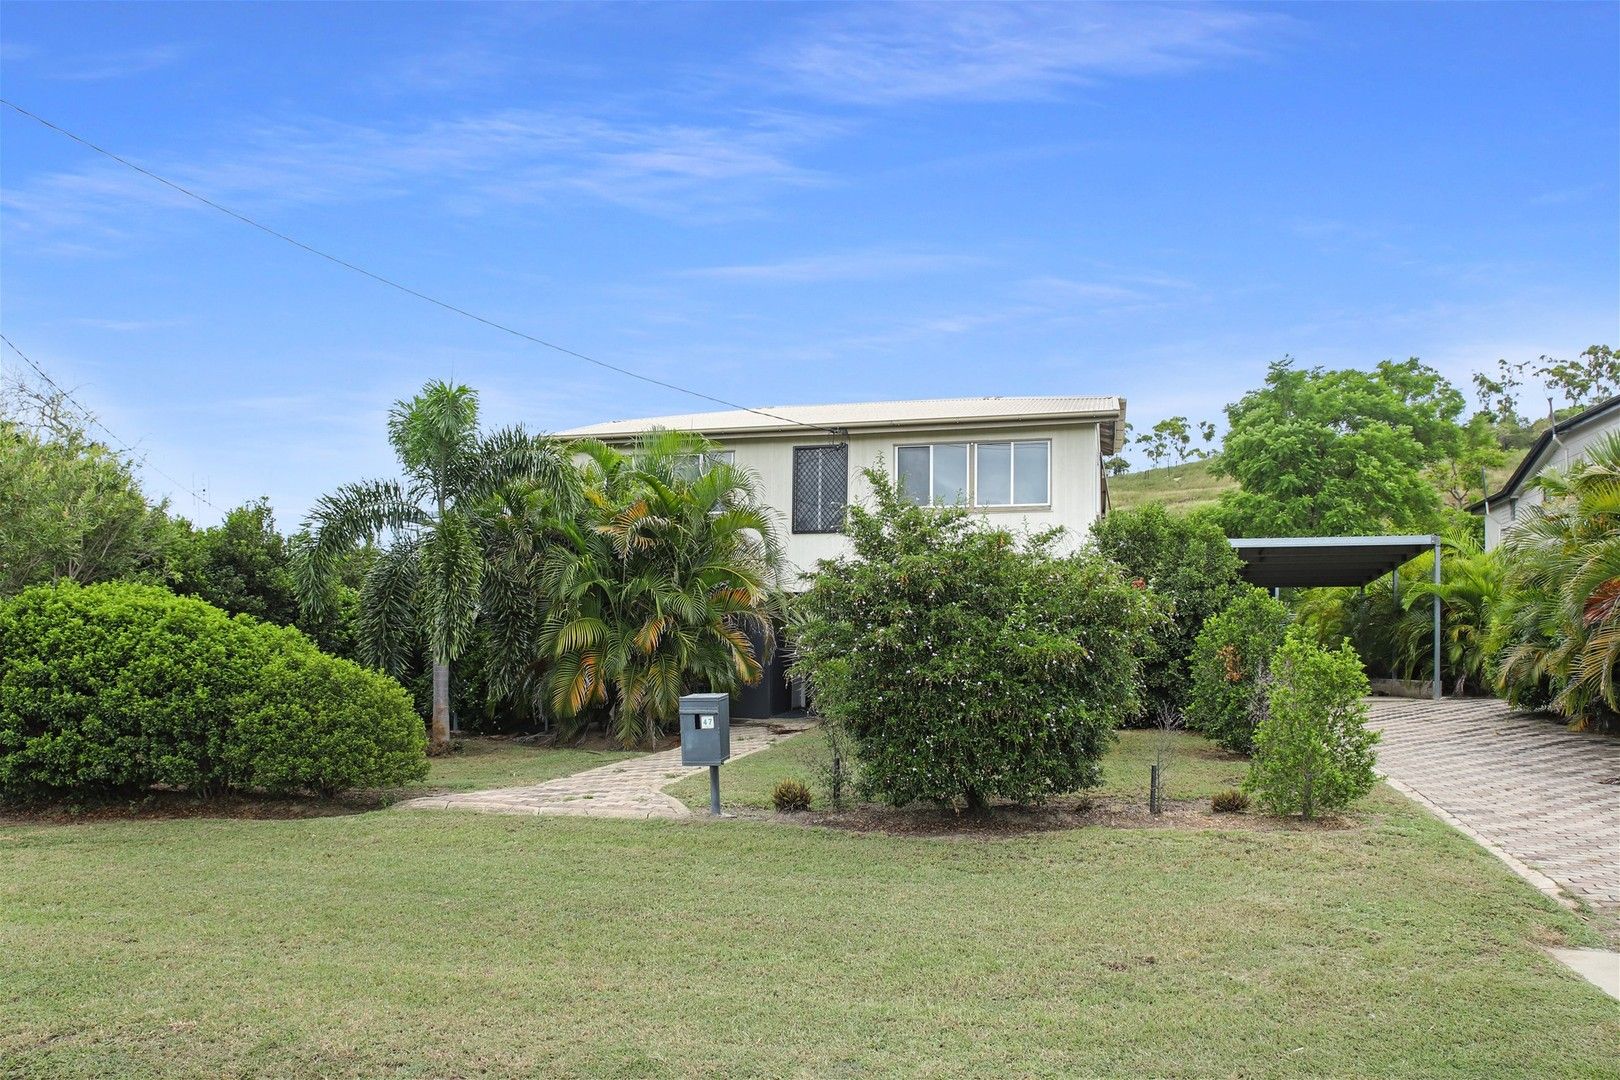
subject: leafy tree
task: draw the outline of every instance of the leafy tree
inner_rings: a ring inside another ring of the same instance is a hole
[[[1376,782],[1373,748],[1380,736],[1365,726],[1367,682],[1360,659],[1347,641],[1334,650],[1325,649],[1303,637],[1294,634],[1277,651],[1271,665],[1272,681],[1267,693],[1265,715],[1255,727],[1253,760],[1243,788],[1257,795],[1264,810],[1277,815],[1299,814],[1309,821],[1321,812],[1341,809],[1367,794]]]
[[[1206,445],[1212,447],[1217,434],[1217,426],[1211,421],[1199,421],[1197,425],[1200,436]],[[1212,451],[1207,449],[1200,452],[1207,457]]]
[[[759,681],[782,613],[783,556],[773,514],[758,496],[757,479],[748,471],[719,460],[691,468],[709,444],[687,433],[661,432],[647,436],[625,451],[585,442],[575,447],[588,456],[580,511],[551,519],[544,543],[526,545],[538,559],[499,559],[500,572],[537,585],[548,606],[537,632],[529,629],[534,613],[521,613],[503,627],[507,641],[532,640],[531,663],[527,677],[542,676],[551,710],[565,719],[608,708],[616,737],[622,745],[649,744],[677,717],[680,696],[696,685],[724,693]],[[750,635],[768,651],[761,656]]]
[[[404,474],[403,480],[376,480],[347,484],[321,499],[310,513],[295,570],[300,601],[318,618],[334,603],[331,585],[336,570],[360,547],[386,534],[389,542],[368,569],[360,595],[362,654],[368,662],[398,676],[406,670],[419,648],[425,647],[432,669],[431,750],[441,752],[449,747],[450,666],[468,646],[482,610],[485,552],[481,545],[481,522],[504,489],[522,480],[564,503],[571,499],[577,475],[558,447],[515,426],[481,436],[477,428],[478,395],[466,386],[432,380],[413,400],[397,402],[390,415],[388,435]]]
[[[279,533],[268,499],[260,498],[228,511],[222,524],[198,531],[178,520],[165,577],[175,593],[197,597],[232,614],[247,614],[279,625],[299,627],[326,652],[348,659],[358,658],[358,591],[373,551],[361,547],[340,561],[329,587],[329,601],[318,613],[302,610],[294,574],[294,554],[299,537],[290,539]]]
[[[1218,516],[1230,536],[1362,535],[1433,527],[1439,512],[1438,493],[1424,475],[1425,467],[1456,454],[1462,440],[1457,420],[1465,404],[1461,395],[1433,369],[1414,359],[1403,362],[1383,361],[1373,371],[1299,369],[1289,359],[1272,364],[1264,386],[1226,408],[1229,421],[1224,450],[1213,469],[1237,480],[1241,488],[1222,495]]]
[[[221,525],[191,533],[177,551],[174,561],[174,592],[197,597],[232,614],[247,614],[282,626],[295,623],[300,613],[291,566],[291,552],[288,542],[276,529],[274,516],[267,499],[262,498],[228,511]]]
[[[1499,686],[1514,704],[1536,706],[1549,703],[1562,714],[1583,720],[1620,710],[1616,681],[1620,660],[1620,436],[1611,436],[1564,472],[1543,473],[1537,480],[1545,501],[1522,512],[1502,547],[1506,569],[1505,594],[1498,608],[1492,645],[1501,650]]]
[[[1598,403],[1620,392],[1620,358],[1609,345],[1591,345],[1571,361],[1560,361],[1548,356],[1542,356],[1536,374],[1542,377],[1550,389],[1563,396],[1571,407],[1582,408]]]
[[[1052,533],[1022,543],[963,510],[915,507],[899,497],[885,470],[867,470],[873,505],[851,507],[849,530],[854,554],[822,563],[804,597],[795,668],[814,686],[817,709],[845,727],[856,746],[861,789],[897,805],[923,800],[983,810],[995,797],[1029,803],[1094,785],[1111,730],[1135,709],[1137,668],[1151,609],[1142,591],[1132,587],[1116,566],[1092,556],[1058,559],[1049,553]]]
[[[1156,425],[1150,435],[1138,437],[1137,442],[1152,463],[1152,467],[1156,468],[1160,466],[1170,457],[1172,450],[1166,435]]]
[[[1130,472],[1130,463],[1122,456],[1116,455],[1110,457],[1104,461],[1104,467],[1110,476],[1118,476]]]
[[[1291,618],[1286,608],[1263,589],[1251,587],[1242,590],[1225,609],[1208,620],[1198,633],[1190,661],[1191,690],[1187,713],[1187,727],[1201,731],[1233,752],[1248,753],[1252,748],[1255,698],[1265,684],[1272,656],[1284,641]]]
[[[0,596],[13,594],[30,585],[64,579],[85,583],[124,577],[161,578],[171,533],[163,505],[149,505],[125,457],[88,438],[81,427],[65,418],[47,425],[31,424],[16,414],[0,420],[0,536]]]
[[[1093,525],[1090,544],[1097,552],[1124,568],[1128,577],[1141,583],[1158,602],[1162,614],[1151,629],[1151,647],[1145,655],[1142,670],[1145,695],[1130,719],[1142,722],[1163,708],[1178,712],[1186,705],[1189,683],[1188,663],[1196,637],[1208,619],[1223,609],[1245,588],[1238,576],[1241,563],[1220,529],[1205,515],[1173,516],[1160,505],[1150,504],[1137,508],[1114,511]]]
[[[1492,423],[1519,426],[1524,426],[1528,423],[1519,410],[1519,398],[1527,365],[1523,362],[1511,363],[1505,359],[1498,359],[1495,378],[1484,372],[1473,373],[1472,378],[1480,404],[1480,410]]]
[[[1159,421],[1152,430],[1156,439],[1161,440],[1166,452],[1166,456],[1174,457],[1177,464],[1184,464],[1192,450],[1192,437],[1187,418],[1183,416],[1175,416]]]
[[[1485,478],[1486,470],[1502,466],[1507,456],[1499,441],[1496,427],[1486,413],[1476,413],[1461,429],[1460,441],[1454,454],[1429,466],[1427,476],[1456,509],[1465,507],[1487,495]]]

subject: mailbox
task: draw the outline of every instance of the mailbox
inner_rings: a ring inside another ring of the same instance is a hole
[[[717,766],[727,761],[730,755],[729,706],[729,695],[721,693],[703,693],[683,696],[680,701],[681,762],[687,766]]]

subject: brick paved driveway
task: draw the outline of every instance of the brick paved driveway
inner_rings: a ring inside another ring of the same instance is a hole
[[[1384,733],[1377,749],[1379,768],[1396,786],[1420,797],[1513,863],[1520,863],[1596,909],[1620,916],[1620,738],[1572,732],[1547,719],[1517,713],[1498,701],[1466,699],[1431,701],[1379,698],[1371,703],[1370,722]]]

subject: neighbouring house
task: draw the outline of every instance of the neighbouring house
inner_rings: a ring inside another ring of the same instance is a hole
[[[589,425],[557,433],[563,438],[592,438],[621,447],[654,428],[698,432],[716,444],[715,456],[755,472],[764,499],[778,514],[794,579],[812,570],[818,560],[846,553],[849,544],[843,534],[847,506],[869,494],[862,471],[874,465],[886,471],[905,495],[921,504],[965,506],[1017,531],[1065,527],[1060,545],[1075,549],[1109,506],[1104,462],[1123,443],[1125,400],[1114,396],[987,397],[762,407],[758,412],[742,410],[640,418]],[[739,702],[740,715],[770,715],[802,704],[787,683],[779,655],[761,685]]]
[[[1558,422],[1542,433],[1499,491],[1468,507],[1469,511],[1484,516],[1486,550],[1497,547],[1518,517],[1543,500],[1543,493],[1530,482],[1547,469],[1562,470],[1586,456],[1589,449],[1607,437],[1620,432],[1620,396],[1615,396]]]

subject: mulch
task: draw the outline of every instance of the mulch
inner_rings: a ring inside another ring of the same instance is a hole
[[[1061,800],[1038,807],[996,804],[987,813],[975,814],[925,806],[895,808],[878,805],[863,805],[840,811],[817,811],[789,814],[739,812],[739,816],[854,832],[929,838],[998,839],[1079,828],[1281,831],[1335,831],[1359,827],[1362,823],[1353,818],[1329,817],[1307,823],[1302,820],[1278,818],[1253,812],[1214,813],[1206,801],[1166,801],[1161,815],[1152,815],[1142,800],[1098,798]]]

